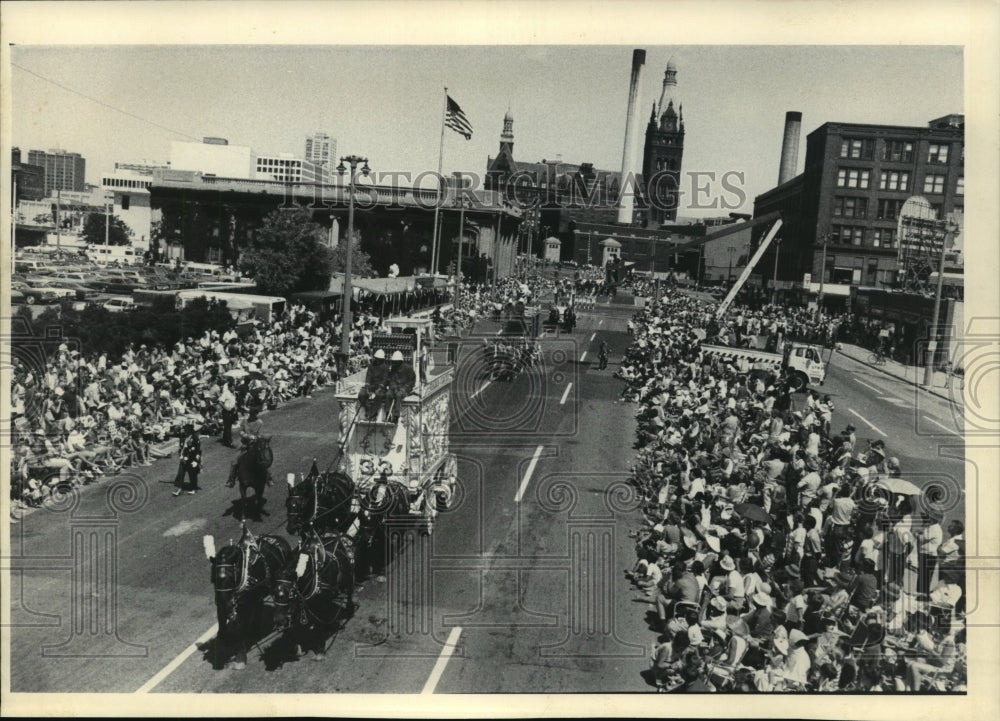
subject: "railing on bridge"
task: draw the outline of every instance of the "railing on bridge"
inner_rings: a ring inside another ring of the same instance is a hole
[[[314,182],[285,182],[262,179],[245,179],[202,175],[199,180],[203,185],[214,186],[220,190],[231,190],[289,196],[301,196],[334,203],[347,203],[349,190],[346,185]],[[450,208],[454,202],[454,189],[446,189],[442,198],[438,190],[412,187],[362,184],[355,186],[355,202],[359,205],[375,205],[390,206],[395,205],[414,206],[432,210],[440,199],[441,207]],[[497,198],[490,194],[480,198],[481,204],[471,210],[503,210],[513,215],[520,215],[517,210],[496,202]],[[166,181],[167,186],[182,181]]]

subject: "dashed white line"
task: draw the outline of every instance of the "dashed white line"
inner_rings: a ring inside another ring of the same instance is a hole
[[[862,385],[876,392],[881,392],[882,389],[877,388],[857,378],[855,378],[856,381]]]
[[[470,400],[475,398],[487,389],[491,384],[492,380],[485,383],[481,388],[472,394]]]
[[[925,419],[938,426],[948,432],[957,435],[961,435],[957,430],[949,428],[935,420],[924,414]]]
[[[560,405],[565,404],[569,394],[571,388],[573,384],[571,381],[567,386],[562,396],[560,401]]]
[[[513,502],[517,503],[521,501],[525,491],[539,459],[544,447],[543,445],[538,445],[524,476]]]
[[[456,647],[462,632],[462,628],[457,626],[452,629],[437,661],[421,693],[424,695],[433,694],[437,684],[442,676],[446,666]]]
[[[880,429],[858,413],[852,409],[848,409],[851,413],[855,415],[874,430],[880,434],[884,436],[888,437],[887,434]]]
[[[590,342],[593,342],[595,340],[596,336],[596,331],[591,335],[590,340]]]
[[[598,325],[602,325],[603,323],[603,319],[599,319],[598,324]]]
[[[581,356],[580,359],[580,361],[582,364],[585,360],[587,355],[587,351],[584,351]]]
[[[199,645],[208,641],[218,630],[218,624],[215,624],[171,662],[138,689],[135,693],[140,694],[147,693],[157,686],[196,651],[199,650]]]

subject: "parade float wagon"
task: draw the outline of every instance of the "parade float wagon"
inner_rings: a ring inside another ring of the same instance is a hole
[[[422,521],[427,533],[431,533],[437,513],[448,508],[454,495],[457,465],[456,459],[449,446],[450,400],[454,369],[453,365],[435,366],[431,352],[433,343],[431,318],[401,318],[385,321],[390,332],[374,334],[372,341],[372,350],[384,349],[387,359],[396,351],[401,352],[405,363],[411,364],[416,378],[414,389],[403,401],[397,422],[386,422],[381,413],[377,419],[368,419],[357,396],[365,384],[365,370],[346,378],[337,392],[340,412],[342,470],[362,483],[380,469],[385,469],[390,480],[402,484],[408,491],[411,516]]]

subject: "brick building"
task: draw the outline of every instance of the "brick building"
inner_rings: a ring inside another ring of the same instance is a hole
[[[903,205],[910,196],[923,196],[938,219],[943,220],[956,211],[964,211],[964,115],[952,114],[930,121],[926,127],[912,127],[826,122],[807,136],[805,167],[801,174],[755,198],[754,217],[780,211],[783,221],[779,244],[768,250],[760,264],[770,270],[778,253],[777,276],[780,284],[789,287],[802,284],[806,273],[814,285],[823,279],[826,292],[847,297],[851,287],[890,288],[899,285],[900,275],[898,224]]]

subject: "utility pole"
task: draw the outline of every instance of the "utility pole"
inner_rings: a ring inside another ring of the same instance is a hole
[[[827,255],[827,247],[829,238],[829,234],[823,235],[823,248],[822,261],[820,271],[820,285],[818,293],[817,310],[817,319],[823,316],[823,302],[824,292],[825,274]]]
[[[110,217],[110,207],[111,203],[109,203],[107,198],[105,198],[105,242],[104,244],[106,249],[109,245],[109,239]],[[113,195],[112,197],[112,204],[113,202]]]
[[[777,287],[776,287],[778,268],[778,260],[779,256],[781,239],[779,238],[774,239],[775,247],[775,255],[773,275],[772,286],[772,293],[771,304],[776,306],[776,301]]]
[[[454,298],[454,303],[456,310],[459,308],[459,303],[461,291],[461,268],[463,247],[464,235],[464,209],[465,205],[463,200],[460,209],[460,223],[458,245],[458,255],[456,263],[455,289]]]
[[[934,364],[937,348],[937,341],[938,325],[940,318],[940,307],[942,298],[946,243],[949,233],[957,231],[957,227],[951,224],[945,226],[941,241],[941,248],[936,289],[935,301],[930,329],[930,337],[928,341],[927,356],[925,360],[925,370],[923,382],[923,387],[930,387],[933,383]]]
[[[14,172],[12,181],[11,224],[11,247],[10,258],[11,266],[10,271],[12,275],[15,271],[16,267],[15,259],[16,251],[16,229],[18,214],[17,191],[17,174]]]
[[[61,226],[62,222],[61,215],[61,189],[57,187],[57,203],[56,218],[57,240],[57,257],[61,257]]]

